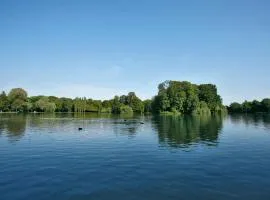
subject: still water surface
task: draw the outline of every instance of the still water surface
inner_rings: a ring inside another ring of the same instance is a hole
[[[201,199],[212,200],[233,199],[270,200],[270,115],[245,115],[184,117],[154,116],[136,116],[132,117],[120,116],[87,115],[83,116],[65,115],[30,115],[0,114],[0,199],[9,200],[33,199],[38,200],[60,200],[68,199],[72,200],[105,199],[144,199],[148,200],[185,199]],[[83,131],[78,131],[78,127],[82,127]]]

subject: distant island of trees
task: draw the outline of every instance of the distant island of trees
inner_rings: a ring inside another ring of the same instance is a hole
[[[80,112],[78,113],[86,112],[109,113],[119,114],[132,113],[142,113],[195,114],[200,114],[223,113],[228,111],[231,112],[270,112],[270,99],[265,99],[262,101],[245,102],[241,104],[236,103],[232,103],[229,107],[225,107],[222,103],[222,98],[218,95],[216,86],[212,84],[202,84],[198,85],[185,81],[166,81],[158,85],[158,94],[151,99],[142,101],[134,92],[130,92],[126,95],[116,96],[112,99],[102,101],[84,98],[74,98],[74,99],[63,97],[59,98],[54,96],[33,96],[29,97],[26,91],[21,88],[14,88],[7,94],[3,91],[0,95],[0,112]]]

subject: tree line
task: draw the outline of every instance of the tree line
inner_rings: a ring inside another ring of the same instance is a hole
[[[232,113],[251,113],[266,112],[270,112],[270,99],[268,98],[266,98],[261,101],[256,100],[250,101],[245,101],[242,103],[233,102],[229,107],[228,105],[228,111]]]
[[[116,96],[112,99],[103,101],[99,100],[88,99],[84,97],[82,98],[77,98],[73,99],[64,97],[60,98],[53,96],[34,96],[28,97],[27,93],[24,89],[20,88],[14,88],[7,94],[3,91],[0,95],[0,111],[5,112],[89,112],[110,113],[114,113],[118,114],[123,113],[131,113],[135,112],[137,113],[141,113],[145,112],[144,107],[144,101],[138,98],[134,92],[127,93],[129,95]]]
[[[130,92],[126,95],[116,96],[112,99],[102,101],[84,98],[86,97],[73,99],[64,97],[60,98],[53,96],[33,96],[29,97],[26,91],[21,88],[14,88],[7,94],[3,91],[0,95],[0,112],[87,112],[110,113],[120,114],[127,113],[163,113],[186,114],[199,114],[206,113],[208,114],[216,112],[226,112],[226,108],[222,104],[222,99],[217,93],[217,89],[215,85],[211,84],[204,84],[198,85],[185,81],[182,82],[178,81],[166,81],[158,85],[158,94],[151,99],[142,101],[134,92]]]

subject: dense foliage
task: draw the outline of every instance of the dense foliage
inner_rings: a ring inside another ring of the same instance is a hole
[[[146,100],[142,101],[134,92],[130,92],[126,95],[116,96],[112,99],[103,101],[84,98],[77,98],[73,99],[64,97],[60,98],[53,96],[36,96],[28,97],[27,93],[24,89],[18,88],[12,89],[7,96],[4,91],[0,95],[0,112],[6,112],[10,111],[15,112],[87,112],[110,113],[120,114],[137,113],[165,113],[186,114],[203,114],[201,113],[207,114],[215,112],[221,112],[225,111],[221,98],[217,93],[217,89],[215,85],[209,84],[196,85],[189,82],[169,81],[165,81],[158,86],[158,94],[150,100]]]
[[[249,102],[250,101],[245,101],[242,103],[241,104],[236,102],[232,103],[228,108],[228,111],[234,113],[248,113],[265,112],[270,112],[270,99],[268,98],[267,98],[260,101],[256,100]]]
[[[94,112],[105,113],[126,114],[135,112],[136,113],[143,113],[145,108],[144,103],[141,99],[138,98],[134,92],[131,92],[127,95],[123,95],[120,97],[116,96],[112,99],[103,101],[84,98],[77,98],[73,99],[69,98],[60,98],[53,96],[36,96],[28,97],[27,92],[23,89],[19,88],[15,88],[10,91],[8,95],[4,91],[0,95],[0,112]],[[149,100],[145,102],[149,108]]]
[[[179,113],[192,114],[190,113],[197,114],[219,112],[227,111],[226,110],[222,103],[221,97],[217,93],[217,89],[215,85],[209,84],[196,85],[186,81],[182,82],[176,81],[165,81],[158,86],[158,95],[154,97],[153,102],[153,111],[158,112],[168,112]]]

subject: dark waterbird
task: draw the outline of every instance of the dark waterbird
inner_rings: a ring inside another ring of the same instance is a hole
[[[79,127],[78,129],[79,131],[83,130],[83,128]]]

